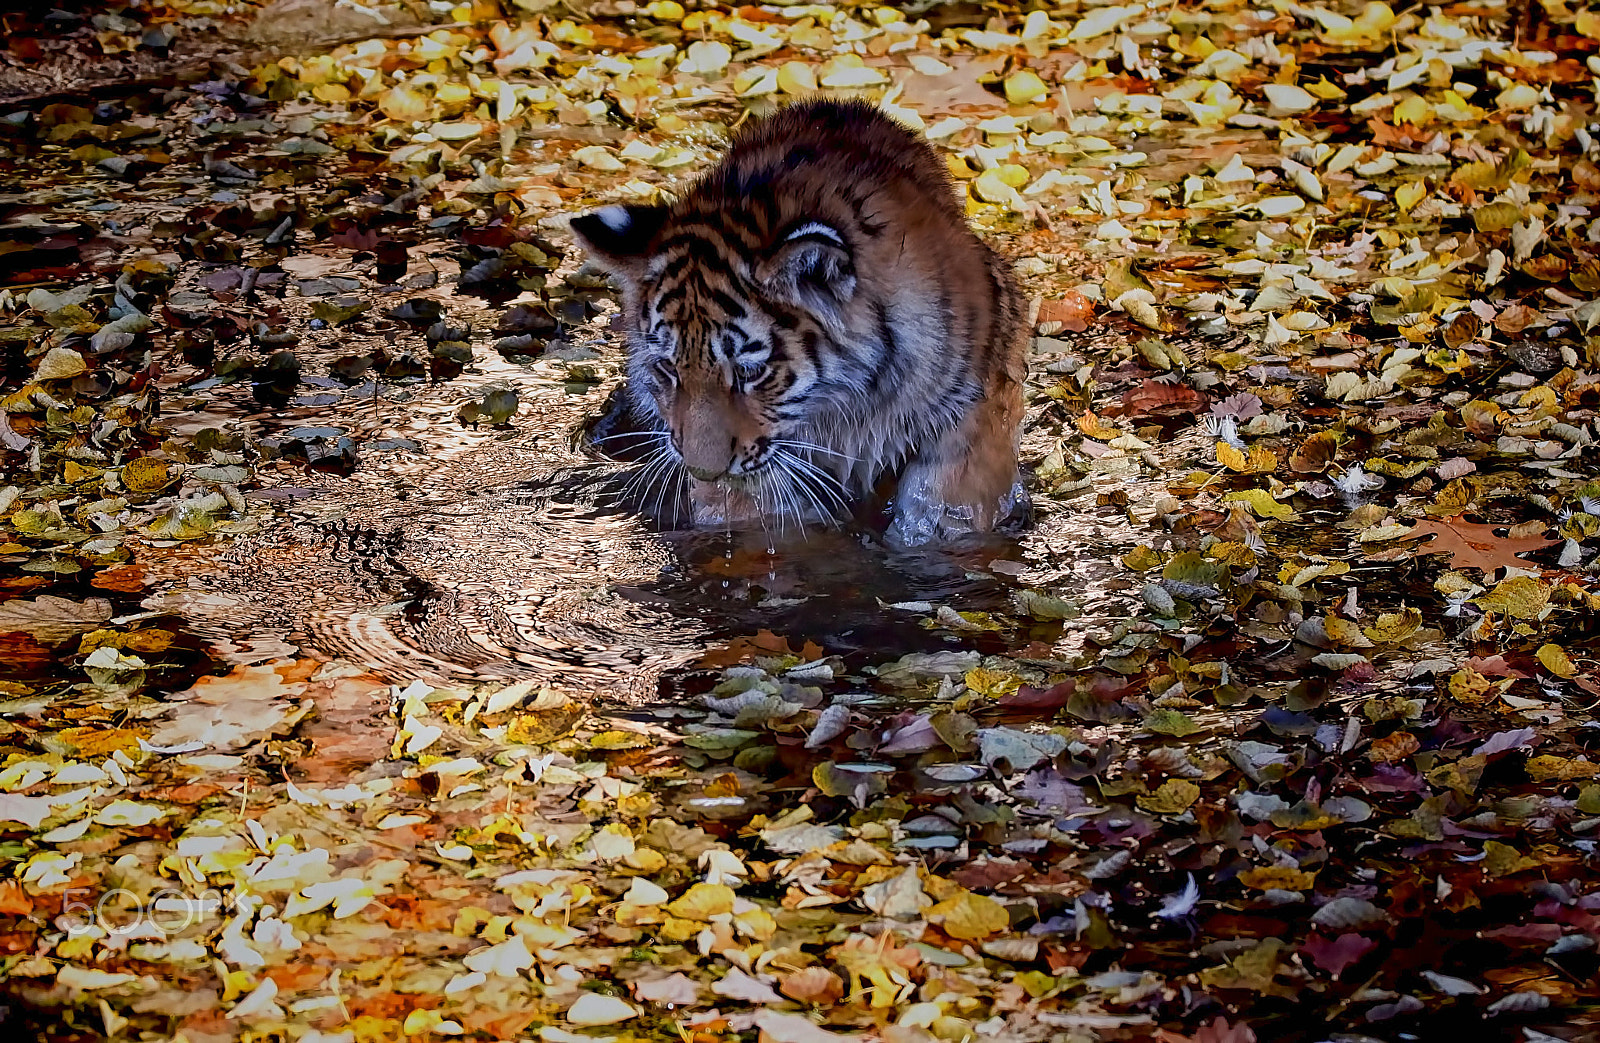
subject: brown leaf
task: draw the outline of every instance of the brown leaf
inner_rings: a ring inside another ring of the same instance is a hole
[[[1407,541],[1429,536],[1433,538],[1416,546],[1417,555],[1444,553],[1450,554],[1452,568],[1475,568],[1488,572],[1504,567],[1526,568],[1531,564],[1519,556],[1553,545],[1557,540],[1533,536],[1518,538],[1498,534],[1505,526],[1468,522],[1458,518],[1439,520],[1423,519],[1403,538]]]
[[[814,966],[790,974],[780,980],[779,989],[785,995],[800,1002],[821,1006],[837,1003],[843,996],[844,982],[836,975],[824,967]]]
[[[1420,748],[1420,741],[1410,732],[1401,731],[1373,741],[1368,756],[1374,761],[1380,763],[1393,763],[1404,759]]]
[[[1338,444],[1338,435],[1329,429],[1313,434],[1290,455],[1289,464],[1292,470],[1302,473],[1315,473],[1323,471],[1334,459]]]
[[[1104,411],[1109,415],[1136,417],[1161,415],[1174,417],[1196,414],[1209,406],[1209,399],[1203,394],[1184,384],[1171,384],[1154,380],[1146,380],[1138,386],[1125,392],[1121,402]]]
[[[1049,322],[1061,323],[1060,329],[1072,332],[1082,332],[1087,330],[1094,313],[1095,303],[1089,298],[1075,291],[1067,291],[1058,299],[1046,299],[1041,301],[1036,321],[1039,325]]]
[[[791,648],[788,639],[764,629],[751,636],[734,638],[725,645],[708,650],[694,665],[705,668],[722,668],[735,665],[757,657],[797,656],[806,662],[822,658],[825,654],[824,649],[807,639],[798,653]]]

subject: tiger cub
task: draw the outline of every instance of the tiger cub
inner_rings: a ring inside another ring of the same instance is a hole
[[[944,162],[923,140],[866,102],[812,101],[788,106],[738,132],[724,158],[670,206],[610,206],[571,220],[571,230],[593,259],[619,282],[629,343],[626,392],[639,419],[659,438],[658,462],[680,465],[690,478],[689,498],[697,523],[722,525],[836,516],[890,487],[888,538],[906,546],[987,530],[1027,506],[1017,462],[1027,335],[1024,301],[1008,264],[973,233]]]

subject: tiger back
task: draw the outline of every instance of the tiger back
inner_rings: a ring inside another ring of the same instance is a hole
[[[818,101],[791,105],[744,128],[722,160],[669,206],[610,206],[571,221],[574,236],[622,286],[623,323],[628,332],[627,392],[640,422],[658,441],[658,461],[682,469],[697,522],[721,525],[841,516],[890,485],[890,539],[908,545],[988,530],[1026,505],[1016,463],[1027,342],[1023,301],[1008,264],[973,233],[942,159],[920,138],[865,102]]]

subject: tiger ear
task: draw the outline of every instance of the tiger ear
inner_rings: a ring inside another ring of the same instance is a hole
[[[842,235],[834,228],[821,222],[806,222],[788,233],[769,258],[757,266],[757,276],[773,293],[837,321],[839,308],[853,296],[857,281],[853,257]]]
[[[650,244],[666,220],[668,210],[665,206],[613,205],[573,218],[569,223],[569,228],[579,243],[601,267],[625,279],[636,279],[643,270]]]

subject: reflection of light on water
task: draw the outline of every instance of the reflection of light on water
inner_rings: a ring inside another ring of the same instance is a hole
[[[480,353],[478,371],[443,386],[412,385],[403,392],[260,418],[266,432],[311,423],[341,427],[363,442],[360,466],[348,477],[278,471],[282,485],[257,494],[278,509],[259,535],[150,563],[152,578],[166,585],[150,604],[184,615],[227,661],[257,662],[302,651],[368,665],[396,681],[536,678],[559,689],[640,699],[654,696],[661,673],[695,660],[716,639],[770,629],[799,647],[808,640],[876,662],[972,640],[972,635],[923,628],[916,614],[885,607],[903,601],[1009,613],[1010,581],[989,569],[995,558],[1025,563],[1028,581],[1057,586],[1087,607],[1080,635],[1094,617],[1124,619],[1137,593],[1115,559],[1140,540],[1123,511],[1093,509],[1092,494],[1053,514],[1034,533],[900,553],[839,527],[799,530],[765,514],[753,530],[655,531],[636,516],[609,506],[634,472],[598,457],[578,433],[600,411],[606,388],[573,395],[546,363],[518,367]],[[454,416],[459,402],[495,385],[515,385],[524,405],[513,429],[465,428]],[[396,437],[408,439],[421,451],[371,449]],[[1071,629],[1056,646],[1063,652],[1082,646]]]
[[[441,460],[432,474],[419,474],[408,457],[409,483],[400,490],[366,475],[318,478],[314,496],[296,500],[264,532],[203,556],[167,564],[168,589],[151,603],[182,614],[235,659],[262,659],[294,645],[375,668],[395,681],[538,678],[562,689],[643,698],[653,695],[661,672],[696,659],[716,635],[750,634],[761,629],[824,643],[848,633],[847,643],[885,657],[941,642],[905,613],[888,613],[882,602],[1003,596],[1002,587],[968,575],[973,564],[925,552],[896,559],[844,532],[654,532],[635,516],[599,507],[611,469],[592,466],[553,468],[531,480],[492,486],[485,481],[499,462],[512,477],[528,462],[528,445],[509,442],[475,447],[461,465]]]

